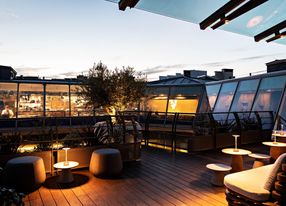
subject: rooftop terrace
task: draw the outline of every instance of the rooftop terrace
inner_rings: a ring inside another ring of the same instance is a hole
[[[117,179],[101,179],[94,177],[86,170],[74,170],[75,181],[68,186],[64,186],[56,183],[56,176],[49,177],[41,188],[25,197],[25,205],[108,205],[112,206],[117,205],[204,205],[213,205],[218,206],[227,204],[225,197],[225,188],[212,186],[210,182],[211,174],[204,166],[209,163],[219,163],[230,164],[230,156],[222,153],[220,150],[215,150],[189,154],[179,153],[173,154],[167,151],[148,147],[150,148],[142,148],[141,162],[129,162],[124,165],[124,169],[121,177]],[[260,152],[267,153],[268,147],[258,144],[243,147],[254,152]],[[253,160],[248,157],[244,157],[244,164],[245,169],[251,168]]]

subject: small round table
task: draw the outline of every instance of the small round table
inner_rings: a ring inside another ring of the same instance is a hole
[[[270,146],[270,152],[271,160],[272,162],[276,160],[280,155],[286,152],[286,143],[280,142],[263,142],[261,143],[267,146]]]
[[[248,156],[254,158],[255,160],[253,164],[253,168],[255,168],[260,167],[265,165],[264,160],[269,160],[271,157],[268,155],[257,153],[250,153],[252,154],[248,154]]]
[[[217,186],[221,186],[225,185],[223,183],[225,175],[232,169],[230,166],[223,164],[215,163],[211,163],[213,164],[207,164],[206,167],[212,171],[213,171],[213,175],[211,181],[212,184]]]
[[[59,162],[53,165],[55,169],[62,169],[62,171],[59,177],[58,182],[61,183],[70,183],[74,181],[73,175],[71,171],[71,168],[73,168],[79,165],[79,163],[74,161],[67,161],[67,163],[64,161],[60,162]]]
[[[238,172],[243,170],[243,155],[247,155],[251,153],[251,151],[243,149],[227,148],[221,150],[223,151],[221,152],[232,155],[231,166],[232,167],[231,172]]]

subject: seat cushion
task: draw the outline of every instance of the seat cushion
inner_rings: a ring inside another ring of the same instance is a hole
[[[265,201],[269,199],[270,195],[270,191],[265,189],[264,186],[268,176],[272,169],[273,165],[273,164],[265,166],[264,166],[257,168],[231,174],[227,175],[224,180],[224,185],[231,190],[255,201]]]
[[[273,190],[274,186],[274,185],[276,178],[278,172],[281,171],[282,163],[285,163],[286,161],[286,153],[282,154],[278,157],[273,165],[271,172],[269,173],[267,177],[267,181],[265,182],[264,189],[269,190],[269,191]]]

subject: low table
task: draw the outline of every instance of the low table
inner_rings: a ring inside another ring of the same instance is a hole
[[[55,169],[62,169],[62,171],[59,177],[58,182],[61,183],[70,183],[74,181],[73,175],[71,171],[71,169],[79,165],[79,163],[74,161],[67,161],[67,163],[64,161],[60,162],[59,162],[53,165]]]
[[[225,185],[223,183],[225,175],[232,169],[231,167],[224,164],[214,163],[210,164],[207,164],[206,167],[207,168],[214,172],[213,173],[211,180],[212,185],[221,186]]]
[[[280,142],[262,142],[263,145],[270,146],[270,151],[271,161],[273,162],[282,154],[286,152],[286,143]]]
[[[251,153],[251,151],[243,149],[227,148],[226,149],[222,149],[222,152],[228,154],[232,155],[231,166],[232,167],[231,172],[238,172],[243,170],[243,155],[247,155]]]
[[[247,156],[251,157],[255,159],[253,166],[253,168],[255,168],[260,167],[265,165],[264,160],[269,160],[271,157],[268,155],[257,153],[252,153]]]

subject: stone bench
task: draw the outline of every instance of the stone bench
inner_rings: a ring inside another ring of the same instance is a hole
[[[213,164],[207,164],[206,167],[212,171],[213,171],[213,174],[211,179],[211,183],[214,185],[219,186],[223,186],[224,184],[223,185],[225,175],[229,173],[232,168],[233,167],[228,166],[228,165],[216,163],[211,163]]]
[[[2,176],[4,185],[10,188],[14,188],[18,190],[19,191],[30,191],[38,188],[41,184],[45,182],[46,178],[45,168],[44,163],[42,158],[34,156],[25,156],[21,157],[17,157],[12,159],[8,161],[6,165]]]
[[[103,148],[105,149],[100,149],[93,151],[90,162],[89,171],[95,175],[95,176],[102,177],[114,177],[119,176],[121,172],[123,167],[122,165],[122,161],[120,151],[117,149],[107,148]]]

